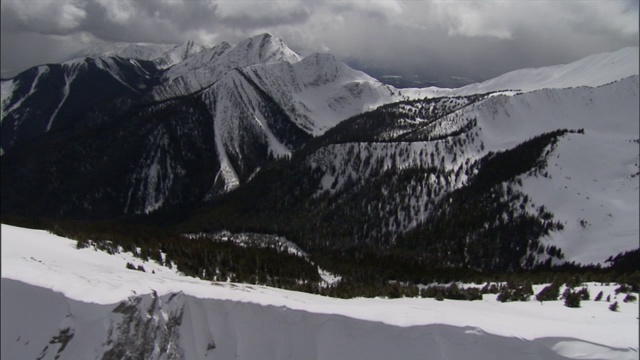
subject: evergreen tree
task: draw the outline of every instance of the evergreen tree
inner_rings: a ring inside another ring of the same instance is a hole
[[[553,301],[557,300],[559,295],[560,283],[558,282],[553,282],[553,283],[549,285],[544,287],[537,295],[536,293],[536,300],[541,301],[539,302],[548,301]]]
[[[577,292],[582,300],[588,300],[590,299],[590,295],[587,288],[585,287],[582,288],[582,289]]]
[[[596,296],[594,300],[596,301],[600,301],[601,300],[603,296],[603,292],[601,290]]]
[[[580,307],[580,303],[582,296],[580,291],[577,292],[569,291],[567,295],[566,293],[564,305],[571,308],[576,308]]]

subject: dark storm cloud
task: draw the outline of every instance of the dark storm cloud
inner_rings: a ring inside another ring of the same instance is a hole
[[[281,14],[269,17],[256,17],[246,14],[223,17],[219,19],[220,23],[226,27],[231,27],[235,29],[246,30],[279,26],[283,26],[302,25],[309,17],[309,12],[303,9],[299,9],[289,13]]]
[[[95,41],[118,41],[164,43],[179,43],[192,39],[211,45],[224,41],[236,42],[261,32],[269,32],[283,39],[290,47],[303,54],[327,51],[356,63],[407,74],[418,73],[440,77],[455,76],[482,80],[514,69],[569,62],[594,53],[638,45],[638,0],[546,1],[394,1],[390,0],[316,1],[291,0],[271,1],[164,0],[159,1],[108,0],[2,0],[2,60],[3,76],[8,68],[14,72],[39,63],[60,60],[63,56]]]

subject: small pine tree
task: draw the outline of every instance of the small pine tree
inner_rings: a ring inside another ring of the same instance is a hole
[[[582,297],[581,295],[581,291],[576,292],[570,291],[566,294],[565,299],[564,305],[571,308],[579,308],[580,306],[580,302]]]
[[[630,302],[634,302],[638,299],[635,296],[630,293],[628,294],[627,294],[623,300],[626,303]]]
[[[499,293],[496,299],[501,302],[518,301],[529,301],[531,295],[533,295],[533,290],[530,282],[519,283],[509,282],[505,286],[501,288]]]
[[[558,299],[559,293],[560,283],[556,282],[553,283],[545,287],[537,294],[536,295],[536,300],[541,302],[546,301],[553,301]]]
[[[387,293],[387,297],[391,299],[399,298],[402,297],[402,290],[400,285],[396,282],[388,286]]]
[[[132,263],[128,262],[127,261],[126,266],[127,269],[136,270],[136,268]]]
[[[603,292],[601,290],[596,296],[594,300],[596,301],[600,301],[601,300],[603,296]]]
[[[79,249],[87,248],[90,246],[90,242],[89,241],[84,239],[79,239],[81,240],[77,240],[76,248]]]
[[[615,293],[616,295],[622,292],[623,293],[627,293],[631,290],[630,289],[626,284],[622,284],[617,288],[615,289]]]
[[[608,295],[606,299],[607,302],[610,302],[610,295]]]
[[[616,312],[618,311],[618,305],[617,301],[613,303],[609,306],[609,310]]]
[[[582,284],[582,280],[580,276],[579,275],[575,275],[569,279],[566,283],[566,286],[569,288],[577,287],[581,285]]]
[[[581,300],[585,300],[585,301],[590,299],[590,295],[587,288],[585,287],[584,287],[578,292],[579,296],[580,294]]]

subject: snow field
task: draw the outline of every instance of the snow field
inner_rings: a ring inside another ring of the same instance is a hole
[[[92,322],[108,322],[115,304],[134,296],[151,296],[155,291],[167,304],[172,293],[183,294],[184,310],[194,315],[183,317],[180,331],[186,358],[204,358],[209,340],[199,328],[208,328],[221,352],[240,358],[279,358],[298,355],[316,359],[351,358],[417,357],[425,351],[441,354],[435,358],[468,357],[475,353],[506,360],[513,351],[533,358],[598,358],[631,359],[638,357],[638,303],[623,303],[618,295],[619,312],[609,311],[607,302],[583,301],[578,309],[566,308],[561,301],[499,303],[493,295],[474,302],[412,298],[394,299],[358,299],[343,300],[254,285],[226,283],[212,283],[185,276],[152,262],[143,263],[128,253],[112,255],[88,248],[77,250],[74,241],[41,231],[19,228],[2,224],[3,318],[15,315],[10,322],[19,322],[18,315],[40,310],[53,318],[41,321],[37,311],[34,315],[42,325],[25,324],[3,331],[3,354],[16,354],[19,335],[28,334],[36,344],[33,351],[40,351],[57,329],[68,327],[64,321],[72,321],[77,333],[87,324],[86,331],[105,332],[104,326]],[[615,285],[588,284],[592,298],[602,289],[605,298],[614,291]],[[126,262],[145,266],[146,272],[125,269]],[[91,307],[92,315],[80,315],[73,309]],[[189,339],[199,342],[195,347],[184,343]],[[38,333],[39,329],[48,329],[48,335]],[[65,320],[70,308],[75,315]],[[95,349],[76,349],[84,354]],[[35,303],[43,299],[46,305]],[[3,330],[8,327],[3,319]]]

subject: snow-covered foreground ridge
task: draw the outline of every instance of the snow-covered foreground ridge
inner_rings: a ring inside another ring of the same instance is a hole
[[[289,358],[314,359],[367,358],[500,359],[638,359],[638,305],[619,301],[620,312],[609,311],[607,302],[583,301],[580,309],[568,309],[559,301],[540,303],[536,302],[498,303],[493,296],[473,302],[425,299],[362,299],[342,300],[246,284],[212,283],[182,276],[174,271],[151,262],[144,263],[127,253],[111,255],[88,248],[77,251],[74,241],[52,235],[46,232],[2,225],[2,359],[87,359],[98,358],[197,359],[274,359]],[[613,286],[590,285],[590,291],[614,295]],[[125,269],[126,262],[145,266],[146,272]]]

